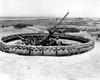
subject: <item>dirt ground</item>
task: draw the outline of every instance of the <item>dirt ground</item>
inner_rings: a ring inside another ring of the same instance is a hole
[[[79,55],[60,57],[36,56],[23,56],[12,54],[5,53],[0,51],[0,80],[100,80],[100,46],[100,42],[95,41],[95,47],[94,49],[90,51]],[[6,35],[7,35],[6,31],[5,34]],[[1,34],[0,32],[0,36],[2,36]]]

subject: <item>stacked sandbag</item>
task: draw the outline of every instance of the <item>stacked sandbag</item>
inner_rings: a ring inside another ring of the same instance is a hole
[[[7,42],[9,42],[11,40],[15,39],[19,39],[19,36],[24,37],[28,37],[26,36],[30,37],[28,38],[31,42],[32,39],[31,38],[36,35],[37,36],[41,36],[41,34],[37,33],[39,34],[34,33],[36,34],[31,33],[33,34],[20,34],[12,35],[5,37],[2,38],[0,44],[0,50],[4,52],[11,53],[13,53],[21,55],[25,55],[40,56],[69,56],[83,53],[88,51],[94,48],[94,41],[90,39],[79,36],[71,35],[63,34],[59,35],[59,38],[69,39],[78,41],[82,43],[83,44],[76,45],[66,46],[68,45],[62,46],[36,46],[20,45],[8,45]],[[57,36],[53,35],[52,38],[53,36],[53,38]],[[45,35],[47,35],[46,33]]]

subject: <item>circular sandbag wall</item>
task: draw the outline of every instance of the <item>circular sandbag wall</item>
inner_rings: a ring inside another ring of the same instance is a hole
[[[27,34],[20,34],[12,35],[4,37],[1,38],[0,46],[0,50],[4,52],[11,53],[13,53],[21,55],[25,55],[40,56],[69,56],[83,53],[88,51],[94,48],[94,41],[90,39],[84,37],[72,35],[64,34],[63,34],[56,35],[59,36],[59,38],[73,40],[81,42],[82,44],[77,45],[65,46],[67,45],[63,46],[35,46],[19,45],[15,45],[17,44],[11,45],[6,44],[11,41],[20,39],[20,36],[25,37],[30,37],[41,36],[45,36],[49,34],[47,33],[29,33]],[[57,36],[55,35],[53,35],[52,38],[54,38]]]

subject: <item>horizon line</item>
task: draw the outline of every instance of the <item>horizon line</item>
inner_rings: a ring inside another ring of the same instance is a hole
[[[16,17],[20,18],[18,17],[26,18],[30,17],[31,18],[62,18],[62,17],[50,16],[47,17],[47,16],[0,16],[0,18],[7,18],[8,17],[8,18],[12,17],[13,18],[18,18]],[[68,17],[70,16],[66,17],[67,18],[100,18],[100,17]]]

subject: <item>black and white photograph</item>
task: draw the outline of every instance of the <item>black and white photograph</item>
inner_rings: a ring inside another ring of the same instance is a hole
[[[0,80],[100,80],[100,0],[0,0]]]

